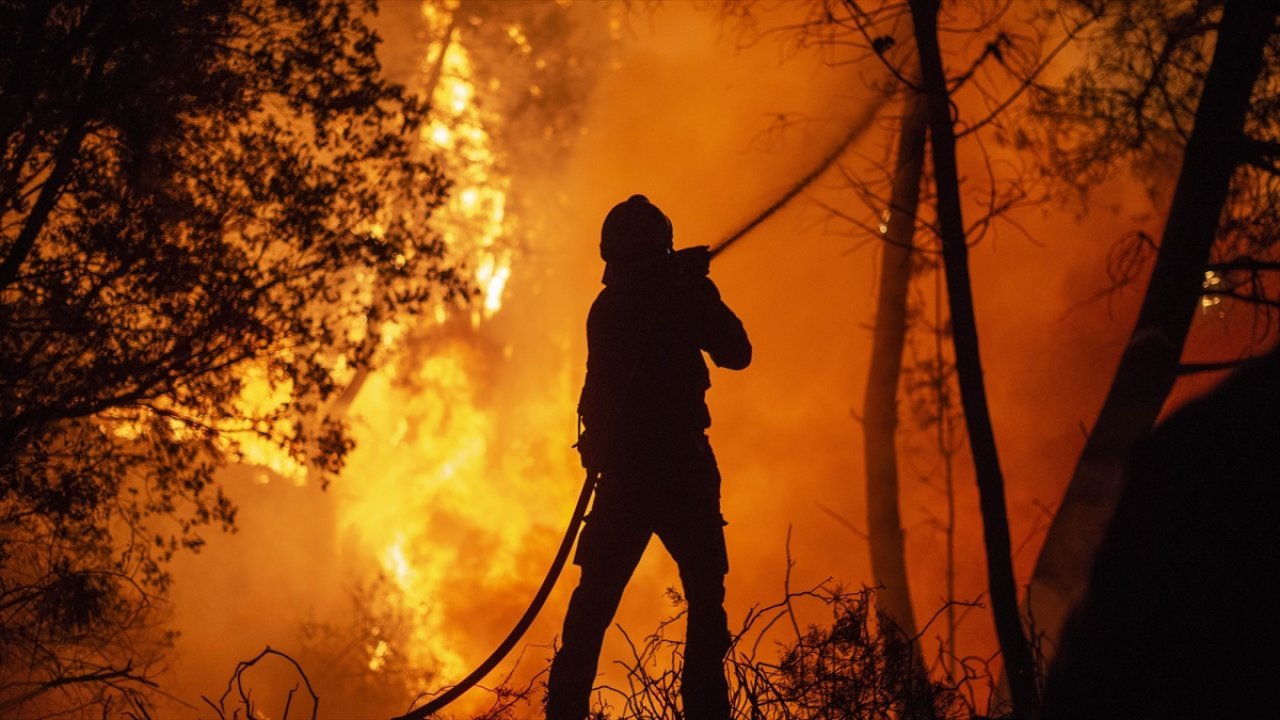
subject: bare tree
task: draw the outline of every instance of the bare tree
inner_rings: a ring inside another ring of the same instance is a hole
[[[869,538],[873,570],[883,590],[889,615],[912,623],[900,509],[896,443],[897,399],[907,318],[906,291],[910,278],[910,259],[917,251],[909,233],[919,224],[942,237],[942,252],[953,313],[959,304],[966,337],[955,338],[956,356],[967,355],[960,376],[966,421],[979,426],[974,453],[978,466],[991,585],[1002,647],[1014,647],[1014,654],[1005,661],[1024,667],[1026,708],[1034,708],[1034,667],[1019,625],[1002,482],[981,384],[964,253],[1000,215],[1027,197],[1015,178],[1000,191],[993,173],[984,198],[986,215],[966,229],[959,215],[959,183],[952,150],[948,179],[936,174],[939,186],[949,182],[953,205],[940,204],[937,223],[919,220],[916,206],[923,176],[918,164],[913,170],[904,160],[914,152],[907,138],[918,131],[917,162],[923,163],[924,111],[910,131],[910,112],[904,117],[897,165],[891,175],[889,198],[879,197],[869,184],[846,175],[857,197],[884,214],[877,233],[876,222],[859,221],[855,213],[828,206],[832,214],[885,240],[872,361],[863,420],[866,443]],[[950,71],[937,83],[946,93],[941,103],[949,112],[952,93],[976,86],[979,115],[965,124],[960,135],[972,135],[987,126],[1000,127],[1002,115],[1028,88],[1065,41],[1047,53],[1029,52],[1035,42],[1013,37],[998,25],[1009,8],[995,5],[976,10],[979,22],[966,24],[959,16],[946,19],[967,37],[988,35],[967,69]],[[881,60],[902,87],[919,92],[914,53],[890,56],[889,51],[902,43],[879,28],[893,28],[910,15],[901,3],[878,3],[870,11],[853,2],[823,2],[798,31],[825,43],[856,47]],[[976,80],[988,65],[999,65],[1014,84],[998,94]],[[940,356],[929,391],[947,382]],[[945,435],[946,419],[937,417],[939,431]],[[940,452],[947,456],[947,439],[943,436]],[[944,209],[957,213],[942,223]],[[1080,28],[1067,27],[1064,34],[1069,37]],[[940,317],[934,332],[944,333]],[[1033,24],[1032,35],[1042,31]],[[951,517],[948,532],[956,525]]]
[[[920,58],[922,85],[927,99],[929,136],[937,193],[937,214],[949,302],[957,375],[980,496],[989,586],[997,635],[1010,680],[1014,717],[1027,720],[1035,714],[1038,703],[1035,665],[1019,617],[1016,585],[1013,571],[1003,479],[985,393],[967,260],[968,242],[962,215],[950,96],[938,40],[939,0],[913,0],[910,4]]]

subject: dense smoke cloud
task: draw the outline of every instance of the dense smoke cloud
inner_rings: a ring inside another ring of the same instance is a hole
[[[180,562],[172,616],[181,634],[171,659],[170,688],[187,702],[218,692],[235,663],[267,645],[311,659],[325,715],[385,715],[405,709],[404,685],[342,675],[363,668],[407,672],[430,688],[448,683],[481,659],[514,622],[543,576],[581,481],[572,449],[575,405],[585,360],[584,320],[603,268],[596,251],[600,220],[611,205],[633,193],[645,193],[673,219],[676,245],[712,244],[767,205],[825,154],[865,103],[876,102],[872,65],[829,64],[815,53],[798,51],[781,35],[746,44],[736,28],[689,4],[673,2],[646,14],[621,15],[599,4],[574,5],[577,42],[617,32],[582,114],[583,129],[559,166],[519,166],[514,152],[500,164],[510,176],[515,254],[500,311],[474,326],[465,316],[409,338],[362,390],[349,416],[364,444],[327,493],[241,468],[225,478],[241,509],[239,534],[213,538],[203,553]],[[727,607],[733,626],[752,605],[778,597],[790,555],[794,588],[832,577],[852,586],[871,583],[865,540],[839,520],[863,527],[862,441],[856,418],[866,376],[874,298],[875,243],[834,221],[816,201],[862,214],[838,173],[832,173],[716,262],[711,274],[752,335],[757,359],[745,373],[712,372],[712,436],[721,466],[731,563]],[[1100,400],[1132,317],[1136,292],[1090,301],[1107,287],[1106,260],[1114,240],[1158,217],[1145,190],[1119,182],[1097,191],[1110,202],[1077,219],[1052,202],[1016,215],[1026,235],[1004,226],[972,251],[975,298],[995,428],[1006,471],[1016,566],[1024,579]],[[923,620],[944,603],[939,462],[904,408],[903,506],[917,615]],[[654,542],[625,597],[617,620],[635,635],[672,612],[662,592],[678,582],[674,566]],[[959,513],[958,599],[977,600],[985,590],[976,498],[964,453],[956,458]],[[421,74],[427,54],[419,19],[392,4],[402,16],[384,49],[400,72]],[[572,567],[526,639],[529,669],[543,665],[577,573]],[[891,108],[842,161],[849,173],[867,172],[891,137]],[[990,656],[995,648],[986,611],[973,611],[961,627],[961,653]],[[436,573],[429,596],[404,599],[388,574],[388,563],[403,562],[407,573]],[[405,667],[406,641],[424,642],[437,667]],[[389,561],[373,529],[403,539],[404,557]],[[976,147],[960,158],[972,183],[984,174]],[[601,668],[627,651],[616,631],[607,639]],[[785,4],[760,18],[761,27],[782,25],[795,7]],[[461,451],[476,473],[453,478],[449,457]],[[932,314],[932,277],[924,274],[925,313]],[[379,635],[388,639],[391,655],[378,656]],[[388,623],[375,633],[363,621]],[[361,689],[344,696],[325,688]]]

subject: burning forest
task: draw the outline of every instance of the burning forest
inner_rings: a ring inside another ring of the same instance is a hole
[[[1017,1],[679,0],[0,0],[0,717],[638,719],[1249,717],[1270,714],[1277,626],[1265,591],[1279,574],[1280,358],[1275,348],[1280,292],[1280,10],[1268,0]]]

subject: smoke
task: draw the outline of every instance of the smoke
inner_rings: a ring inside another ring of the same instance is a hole
[[[408,328],[391,361],[362,387],[349,417],[361,441],[341,479],[326,492],[239,467],[223,478],[241,510],[237,535],[212,537],[207,548],[177,565],[171,616],[179,632],[165,687],[193,707],[201,694],[218,695],[235,664],[268,645],[300,658],[321,695],[321,716],[383,716],[406,710],[408,694],[452,683],[484,657],[521,614],[549,563],[581,481],[574,454],[575,405],[585,363],[585,318],[603,267],[597,256],[598,227],[608,207],[634,193],[644,193],[673,219],[676,246],[712,244],[767,205],[823,157],[864,103],[875,102],[867,65],[835,64],[769,36],[747,45],[733,27],[689,3],[665,4],[646,14],[619,15],[616,8],[587,3],[568,8],[577,30],[560,42],[597,45],[611,31],[618,39],[594,56],[601,62],[571,150],[554,164],[519,163],[538,153],[513,151],[496,161],[510,179],[508,235],[492,246],[513,250],[500,310],[481,322],[459,315],[429,329]],[[717,260],[711,275],[752,336],[756,360],[744,373],[712,370],[711,435],[723,475],[730,562],[727,605],[732,626],[753,605],[778,597],[790,559],[792,588],[832,577],[852,586],[872,584],[865,540],[847,526],[864,526],[861,431],[856,423],[870,352],[877,247],[832,219],[814,200],[863,215],[838,173],[833,173]],[[975,296],[987,383],[1005,472],[1018,576],[1025,579],[1128,332],[1138,293],[1085,302],[1107,286],[1106,258],[1115,238],[1152,222],[1148,196],[1121,182],[1099,190],[1112,207],[1074,219],[1051,203],[1017,214],[1026,236],[1006,226],[972,251]],[[926,620],[944,601],[939,462],[904,410],[903,512],[917,615]],[[662,591],[679,583],[674,565],[654,542],[629,587],[617,620],[633,633],[646,632],[671,612]],[[957,457],[959,600],[978,600],[986,589],[975,491],[963,452]],[[408,3],[396,7],[385,51],[395,72],[423,74],[431,35]],[[549,656],[577,570],[571,567],[526,640],[530,671]],[[977,609],[962,620],[960,654],[990,656],[996,649],[987,613]],[[843,164],[856,174],[883,157],[891,121],[860,140]],[[784,2],[760,17],[760,27],[782,26],[798,8]],[[600,667],[629,652],[620,633],[610,632]],[[977,152],[970,147],[962,172],[981,175]],[[173,716],[200,714],[175,704]]]

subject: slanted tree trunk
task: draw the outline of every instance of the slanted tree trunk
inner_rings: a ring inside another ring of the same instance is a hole
[[[891,190],[889,214],[883,240],[871,360],[864,399],[863,427],[867,502],[867,517],[872,573],[879,587],[877,598],[904,641],[911,643],[922,686],[910,694],[915,706],[903,708],[903,718],[931,718],[928,676],[919,646],[908,579],[899,502],[899,476],[896,458],[896,432],[898,424],[898,393],[907,320],[907,299],[913,256],[913,244],[926,137],[926,102],[920,95],[911,92],[903,110],[896,163]]]
[[[1028,589],[1028,604],[1036,630],[1043,634],[1045,651],[1051,651],[1059,636],[1066,616],[1085,594],[1093,561],[1124,487],[1124,461],[1133,444],[1151,429],[1173,386],[1185,342],[1203,286],[1204,275],[1233,173],[1239,163],[1244,121],[1254,85],[1262,66],[1264,48],[1276,25],[1277,7],[1266,0],[1229,0],[1225,4],[1213,57],[1207,74],[1153,270],[1139,314],[1105,400],[1047,534]]]
[[[938,0],[911,0],[910,6],[920,57],[922,82],[928,105],[928,123],[937,195],[937,214],[941,235],[944,270],[948,294],[957,377],[978,487],[983,521],[989,589],[995,626],[1010,684],[1014,717],[1026,720],[1034,715],[1039,701],[1033,660],[1019,617],[1003,485],[1003,480],[985,393],[967,260],[967,248],[960,199],[950,99],[940,52],[937,29]]]

